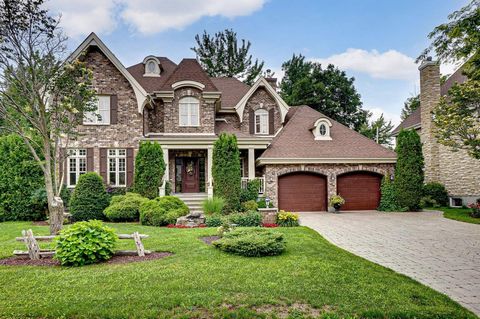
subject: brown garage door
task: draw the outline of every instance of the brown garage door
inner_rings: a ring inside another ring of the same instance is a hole
[[[288,211],[326,211],[327,209],[326,195],[327,187],[326,178],[322,175],[300,172],[286,175],[280,176],[278,182],[278,190],[279,208]]]
[[[374,173],[364,172],[353,172],[338,176],[337,179],[337,193],[345,199],[345,203],[341,209],[344,210],[372,210],[377,209],[380,199],[380,189],[382,176]]]

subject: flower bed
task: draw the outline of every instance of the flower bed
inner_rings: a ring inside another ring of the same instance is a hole
[[[169,224],[168,226],[167,224],[167,228],[176,228],[180,229],[187,228],[205,228],[206,226],[205,224],[201,224],[197,226],[178,225],[173,224]]]

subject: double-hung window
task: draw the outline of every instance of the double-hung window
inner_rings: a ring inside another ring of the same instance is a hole
[[[68,165],[67,186],[74,187],[78,181],[80,175],[85,174],[87,170],[87,158],[86,149],[70,149],[68,152]]]
[[[199,126],[199,100],[193,97],[185,97],[179,100],[179,126]]]
[[[84,117],[83,124],[88,125],[110,125],[110,109],[111,97],[108,95],[97,95],[97,102],[96,109],[90,112],[85,112]]]
[[[108,182],[109,186],[122,187],[126,186],[126,149],[108,149]]]
[[[269,125],[268,124],[269,118],[269,114],[267,110],[263,109],[258,109],[255,113],[255,134],[268,134]]]

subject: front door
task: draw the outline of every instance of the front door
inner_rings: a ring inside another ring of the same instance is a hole
[[[183,158],[182,177],[182,193],[194,193],[199,192],[199,162],[198,158],[194,157]]]

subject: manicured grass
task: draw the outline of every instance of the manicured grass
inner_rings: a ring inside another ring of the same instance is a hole
[[[480,218],[474,218],[469,215],[471,211],[471,209],[467,208],[449,208],[443,207],[438,209],[444,212],[443,216],[447,218],[459,221],[475,224],[480,224]]]
[[[355,256],[332,245],[315,232],[305,227],[275,229],[284,233],[287,241],[287,251],[280,256],[259,258],[251,258],[229,255],[203,243],[197,237],[215,234],[215,229],[173,229],[149,227],[132,224],[111,224],[120,233],[140,232],[151,236],[144,241],[147,250],[170,251],[175,255],[163,259],[129,264],[94,265],[77,268],[0,266],[0,318],[46,318],[267,318],[266,314],[257,314],[258,308],[285,313],[297,302],[315,308],[321,315],[330,314],[329,318],[343,318],[354,315],[363,318],[477,318],[447,297],[404,276]],[[23,249],[22,244],[14,241],[22,229],[32,228],[36,234],[48,234],[47,227],[32,226],[28,223],[0,223],[0,258],[8,257],[14,249]],[[119,248],[133,248],[133,244],[123,240]],[[291,318],[302,318],[293,312]]]

